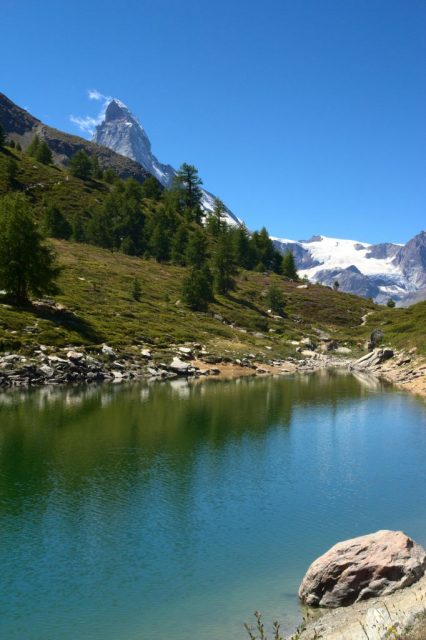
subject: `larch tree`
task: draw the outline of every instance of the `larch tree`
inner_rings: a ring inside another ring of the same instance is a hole
[[[23,194],[15,193],[7,195],[0,199],[0,287],[19,304],[27,304],[31,294],[35,295],[52,294],[57,291],[56,280],[59,270],[55,260],[55,256],[51,249],[45,244],[36,224],[29,202]]]

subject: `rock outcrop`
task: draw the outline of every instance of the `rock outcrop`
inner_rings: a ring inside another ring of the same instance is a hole
[[[374,597],[388,595],[399,589],[412,585],[424,575],[426,568],[426,553],[424,549],[401,531],[382,530],[377,532],[338,543],[322,556],[315,560],[309,568],[300,586],[299,597],[306,605],[333,608],[345,606]]]
[[[393,357],[394,353],[392,349],[384,347],[386,348],[376,348],[364,356],[359,359],[352,365],[354,369],[362,370],[371,368],[381,364],[387,360]]]

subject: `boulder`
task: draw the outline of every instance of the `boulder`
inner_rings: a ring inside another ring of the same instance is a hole
[[[392,349],[388,348],[377,348],[370,352],[366,355],[362,357],[353,364],[354,368],[359,369],[366,369],[370,367],[376,366],[380,364],[386,360],[393,357],[394,353]]]
[[[351,349],[347,347],[341,346],[342,347],[337,347],[336,352],[342,354],[349,354],[351,353]]]
[[[190,366],[190,364],[186,362],[184,362],[175,356],[172,361],[168,366],[168,369],[173,372],[178,374],[179,375],[186,375]]]
[[[382,330],[380,329],[374,329],[371,334],[366,346],[368,350],[371,350],[376,348],[384,338],[384,334]]]
[[[300,340],[300,344],[307,348],[307,349],[312,351],[315,350],[316,346],[312,339],[308,337],[307,337]]]
[[[310,606],[318,606],[332,608],[349,605],[373,597],[384,596],[418,581],[426,571],[426,553],[424,549],[401,531],[382,530],[375,533],[354,538],[337,544],[311,564],[299,588],[299,596],[302,602]]]
[[[101,350],[102,354],[106,355],[112,358],[114,358],[116,357],[116,353],[115,352],[109,345],[105,344],[104,343]]]

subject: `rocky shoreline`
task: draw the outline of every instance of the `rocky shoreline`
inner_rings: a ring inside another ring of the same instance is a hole
[[[407,634],[426,613],[426,574],[417,582],[411,586],[399,590],[389,595],[371,599],[345,607],[329,610],[307,611],[305,623],[297,636],[297,640],[317,640],[321,637],[325,640],[394,640],[410,638]]]
[[[349,366],[349,370],[364,372],[391,383],[406,391],[407,391],[426,398],[426,361],[417,355],[415,350],[394,352],[391,348],[383,348],[376,348],[358,360],[353,362]]]
[[[105,344],[97,349],[66,347],[60,349],[41,345],[27,353],[6,353],[0,357],[0,389],[19,387],[34,387],[46,385],[92,384],[104,382],[116,383],[141,380],[160,381],[182,378],[192,379],[214,377],[225,379],[247,376],[282,375],[299,372],[306,373],[329,368],[337,368],[360,374],[367,374],[392,383],[408,391],[426,397],[426,363],[413,352],[396,352],[386,347],[373,349],[359,359],[354,359],[351,353],[335,351],[319,351],[311,344],[305,344],[306,348],[298,347],[296,356],[283,359],[250,353],[237,357],[216,355],[206,350],[205,346],[198,343],[188,343],[184,345],[171,345],[160,351],[147,347],[135,347],[125,350],[115,349]]]
[[[0,388],[23,387],[35,387],[45,385],[65,385],[79,383],[122,382],[136,380],[168,380],[180,377],[189,378],[216,376],[224,378],[252,375],[286,374],[298,371],[309,372],[328,367],[348,367],[351,361],[346,358],[312,352],[309,356],[283,359],[266,358],[260,359],[254,354],[248,354],[240,358],[213,355],[196,342],[185,346],[171,345],[164,352],[155,353],[149,348],[136,348],[123,351],[116,350],[105,344],[98,349],[68,348],[57,349],[41,345],[30,353],[6,353],[0,357]]]

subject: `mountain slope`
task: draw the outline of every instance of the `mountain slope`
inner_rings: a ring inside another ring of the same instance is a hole
[[[0,124],[3,128],[7,137],[19,142],[24,150],[36,134],[46,141],[53,153],[55,162],[62,165],[66,165],[71,157],[79,150],[83,149],[88,155],[97,155],[101,169],[111,167],[122,178],[132,177],[142,183],[150,174],[138,162],[119,154],[108,148],[50,127],[42,122],[14,103],[0,92]]]
[[[229,354],[247,350],[267,356],[290,354],[295,355],[295,347],[288,341],[318,335],[317,330],[325,331],[331,338],[350,343],[355,347],[361,337],[361,344],[367,335],[361,318],[375,306],[367,300],[314,285],[301,290],[296,283],[275,275],[243,271],[238,278],[236,290],[227,296],[217,295],[207,314],[193,311],[178,302],[181,296],[181,283],[187,272],[186,268],[125,255],[89,245],[55,240],[53,244],[63,269],[59,278],[60,293],[55,299],[69,311],[66,315],[32,308],[20,309],[6,305],[0,305],[0,350],[19,346],[43,344],[60,346],[81,344],[96,345],[106,342],[114,346],[129,346],[133,344],[148,343],[159,346],[186,341],[198,341],[209,346],[214,353]],[[272,284],[281,288],[287,302],[285,317],[279,318],[269,314],[265,293]],[[141,302],[132,299],[132,285],[136,277],[142,288]]]
[[[127,107],[120,101],[112,98],[107,107],[104,119],[96,128],[93,141],[138,162],[166,188],[170,187],[176,174],[176,170],[168,164],[161,163],[152,152],[151,143],[143,127]],[[202,206],[207,211],[213,211],[215,196],[202,188]],[[226,213],[229,224],[240,224],[239,220],[227,207]]]
[[[290,249],[294,254],[300,275],[305,276],[310,280],[332,286],[337,280],[341,290],[372,298],[381,303],[391,298],[402,305],[426,298],[426,232],[421,232],[405,245],[386,243],[374,245],[367,243],[316,235],[308,241],[294,241],[286,239],[274,238],[274,244],[282,253]]]

